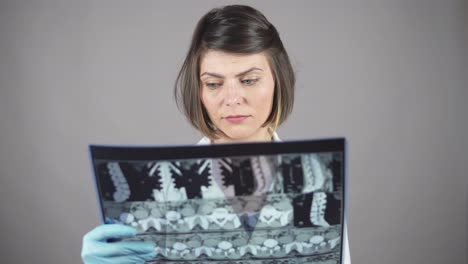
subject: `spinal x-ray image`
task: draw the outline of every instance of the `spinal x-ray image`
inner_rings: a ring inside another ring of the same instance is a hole
[[[192,159],[164,160],[94,160],[103,214],[107,223],[119,223],[135,227],[140,233],[133,239],[151,241],[156,245],[158,253],[153,262],[164,263],[315,263],[339,264],[341,258],[344,160],[343,152],[322,152],[318,153],[307,153]]]

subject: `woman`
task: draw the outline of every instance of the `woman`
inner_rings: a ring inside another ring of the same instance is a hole
[[[287,53],[275,28],[260,12],[248,6],[233,5],[214,9],[201,18],[195,29],[189,51],[176,81],[175,90],[176,101],[191,124],[205,136],[198,144],[258,141],[280,141],[275,131],[287,118],[293,108],[295,77]],[[141,263],[155,256],[154,246],[149,243],[132,241],[108,243],[107,240],[134,236],[137,231],[130,227],[116,224],[98,226],[83,237],[82,259],[86,263]],[[345,264],[349,264],[348,245],[345,232]]]

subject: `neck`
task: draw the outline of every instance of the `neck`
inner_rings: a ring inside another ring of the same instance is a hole
[[[273,131],[270,131],[267,127],[248,137],[240,138],[233,138],[223,134],[220,138],[212,140],[213,143],[227,143],[246,142],[260,142],[264,141],[268,142],[269,141],[273,141]]]

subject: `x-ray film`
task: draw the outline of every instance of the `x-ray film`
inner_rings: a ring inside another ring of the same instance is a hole
[[[342,264],[343,231],[345,214],[345,179],[346,163],[345,139],[336,139],[192,146],[131,147],[127,146],[104,146],[90,145],[90,151],[103,223],[118,223],[134,227],[138,230],[138,235],[127,240],[150,241],[156,246],[157,256],[147,263],[177,263],[250,264],[285,263]]]

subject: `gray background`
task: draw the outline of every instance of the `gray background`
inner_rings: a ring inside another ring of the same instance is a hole
[[[344,136],[349,139],[349,239],[353,263],[467,263],[468,235],[468,154],[468,103],[467,73],[468,13],[466,1],[439,0],[387,1],[239,1],[259,8],[278,29],[297,72],[297,97],[294,113],[278,133],[284,139]],[[201,135],[192,129],[177,110],[172,99],[172,85],[187,49],[194,25],[203,14],[213,7],[233,1],[95,1],[19,1],[0,2],[0,193],[1,215],[0,263],[80,263],[81,237],[100,222],[87,153],[88,143],[117,144],[195,144]]]

